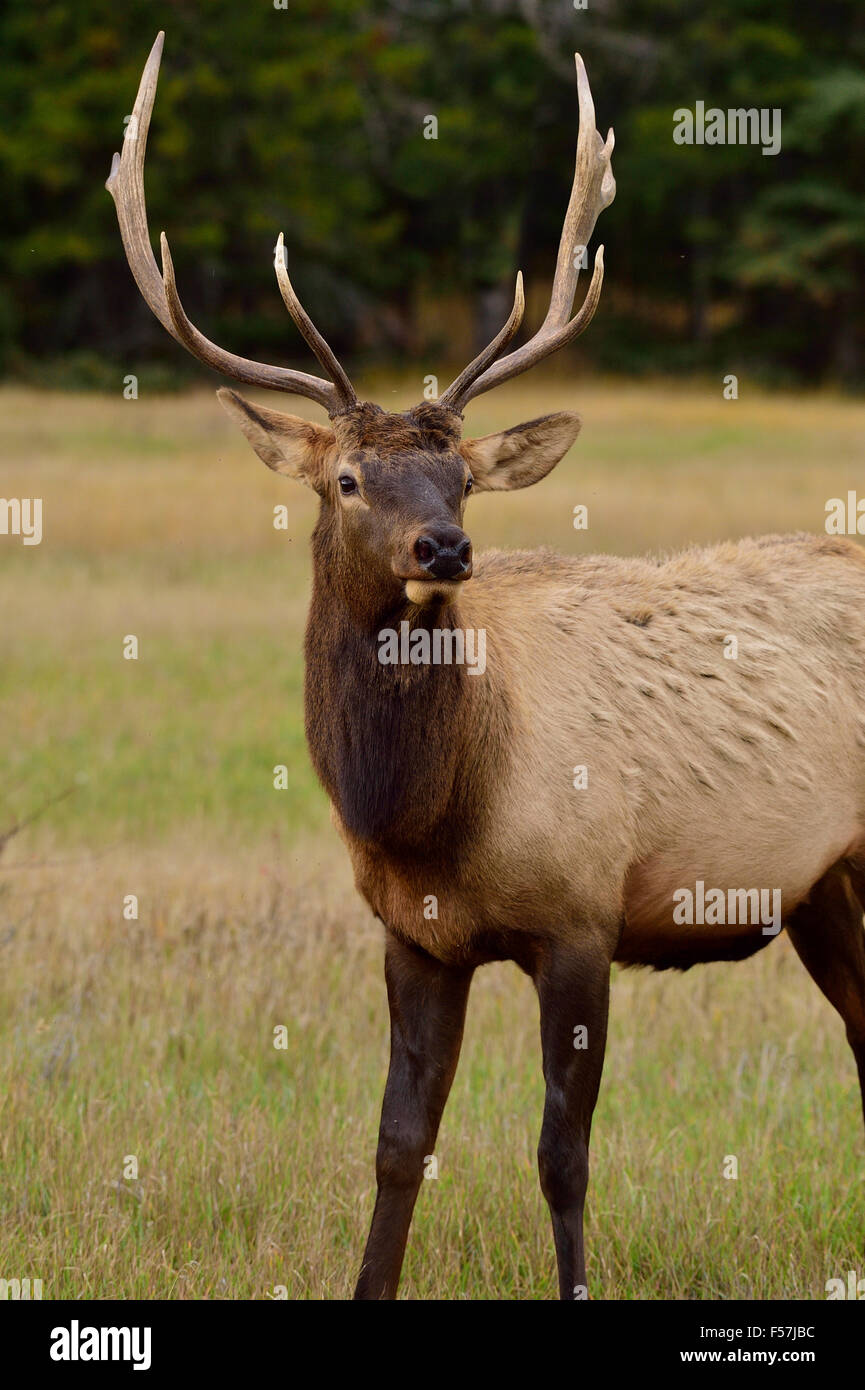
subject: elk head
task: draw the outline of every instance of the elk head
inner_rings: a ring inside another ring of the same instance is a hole
[[[106,185],[115,202],[122,239],[131,271],[146,302],[169,333],[199,360],[234,380],[310,398],[326,408],[331,422],[325,426],[251,402],[223,387],[216,395],[268,467],[309,484],[322,499],[319,529],[341,560],[339,579],[347,595],[374,579],[387,600],[404,595],[417,605],[447,599],[472,572],[471,542],[463,529],[464,502],[471,491],[517,489],[541,480],[565,454],[581,428],[579,415],[562,411],[480,439],[461,439],[463,410],[471,399],[528,369],[574,339],[587,327],[598,305],[603,278],[603,246],[597,249],[590,285],[581,309],[570,317],[581,261],[599,214],[616,196],[612,171],[613,131],[604,142],[595,127],[594,107],[583,60],[575,54],[580,122],[574,181],[562,232],[548,313],[534,337],[503,357],[501,353],[520,329],[524,310],[522,278],[518,273],[513,308],[502,330],[437,399],[396,414],[359,399],[341,365],[302,307],[288,277],[281,233],[275,248],[275,270],[281,295],[293,320],[329,379],[242,358],[212,343],[190,322],[179,299],[167,238],[161,235],[162,271],[158,270],[149,239],[143,180],[147,136],[153,108],[164,36],[160,31],[146,64],[121,154],[115,154]]]

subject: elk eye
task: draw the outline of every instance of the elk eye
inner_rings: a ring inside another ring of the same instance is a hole
[[[340,489],[343,495],[349,495],[357,491],[357,482],[353,476],[347,474],[339,476],[338,481]]]
[[[473,477],[469,476],[466,481],[465,486],[465,494],[468,495],[472,490],[474,483]]]

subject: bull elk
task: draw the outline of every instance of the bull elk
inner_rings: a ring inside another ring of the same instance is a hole
[[[237,357],[205,338],[182,309],[165,235],[160,273],[150,247],[142,170],[163,41],[160,34],[146,63],[126,140],[108,179],[129,264],[143,297],[169,333],[202,362],[236,380],[308,397],[328,409],[328,426],[271,410],[220,388],[218,399],[269,468],[310,485],[321,500],[312,542],[314,580],[306,637],[305,718],[309,748],[352,860],[358,889],[384,926],[391,1049],[376,1161],[377,1197],[355,1296],[395,1297],[414,1204],[456,1068],[472,972],[487,961],[514,960],[538,991],[546,1097],[539,1146],[540,1183],[551,1211],[561,1298],[586,1297],[582,1225],[591,1121],[602,1071],[612,962],[666,969],[751,956],[784,926],[807,970],[843,1018],[865,1092],[865,557],[853,543],[826,536],[772,536],[686,552],[668,561],[493,551],[475,558],[463,522],[468,493],[525,488],[545,477],[574,443],[582,422],[571,411],[552,414],[482,438],[461,439],[466,404],[572,342],[593,317],[601,290],[604,248],[598,248],[586,301],[571,317],[580,259],[600,212],[614,200],[613,134],[600,138],[584,64],[576,57],[579,129],[575,171],[546,319],[530,341],[502,356],[522,323],[521,277],[503,330],[435,400],[396,414],[362,400],[291,288],[279,237],[274,268],[286,308],[329,379]],[[401,627],[411,646],[437,631],[486,633],[484,673],[453,661],[381,661],[381,633]],[[773,926],[755,904],[770,891],[781,906]],[[689,885],[699,891],[705,911],[681,911]],[[727,635],[738,636],[738,660],[724,660]],[[575,788],[574,765],[585,767],[587,782]]]

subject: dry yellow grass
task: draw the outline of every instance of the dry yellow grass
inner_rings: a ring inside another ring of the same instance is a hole
[[[388,1049],[379,932],[356,898],[339,848],[319,838],[240,851],[210,843],[58,863],[27,872],[10,867],[4,881],[1,1008],[4,1028],[0,1162],[4,1176],[0,1268],[7,1277],[42,1278],[46,1298],[242,1298],[349,1297],[373,1199],[374,1139]],[[714,965],[683,977],[616,971],[606,1076],[596,1119],[589,1224],[590,1278],[594,1294],[610,1298],[820,1298],[825,1280],[858,1265],[864,1199],[858,1090],[841,1028],[782,938],[765,955],[735,968]],[[529,982],[511,965],[481,971],[475,983],[462,1062],[437,1149],[441,1176],[423,1185],[403,1290],[407,1297],[530,1298],[554,1296],[552,1249],[533,1156],[542,1102],[536,1004]],[[139,895],[139,920],[123,920],[124,896]],[[738,1181],[721,1177],[729,1154],[738,1158]],[[274,1028],[286,1027],[286,1049],[274,1047]]]

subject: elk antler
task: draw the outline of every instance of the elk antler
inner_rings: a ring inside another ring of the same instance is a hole
[[[603,279],[603,245],[597,249],[589,290],[578,313],[570,318],[583,249],[587,246],[600,212],[614,200],[616,187],[611,165],[614,137],[611,127],[605,143],[595,126],[595,112],[589,82],[581,55],[575,54],[579,112],[579,130],[574,181],[562,231],[547,317],[533,338],[505,357],[494,360],[519,327],[519,317],[514,324],[517,303],[506,326],[493,342],[457,377],[440,398],[440,403],[459,413],[470,400],[533,366],[577,337],[590,323],[599,301]],[[521,286],[518,281],[518,300],[521,296]]]
[[[201,334],[186,316],[177,292],[166,235],[161,234],[162,274],[158,270],[150,243],[143,180],[146,144],[155,97],[165,32],[159,32],[144,69],[131,118],[125,134],[122,155],[115,153],[106,186],[115,203],[121,235],[129,265],[144,300],[169,333],[194,356],[222,374],[247,383],[307,397],[323,405],[332,416],[356,405],[358,399],[342,367],[303,309],[290,284],[283,262],[282,235],[277,244],[277,274],[285,302],[293,319],[332,381],[296,371],[243,358],[218,346]]]

